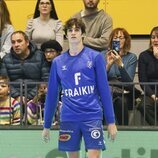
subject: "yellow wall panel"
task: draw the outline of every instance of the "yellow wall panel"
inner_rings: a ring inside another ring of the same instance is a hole
[[[101,8],[105,10],[112,16],[114,24],[114,28],[117,27],[124,27],[128,30],[130,34],[149,34],[151,28],[157,25],[158,25],[158,14],[157,12],[158,0],[100,0],[99,8]],[[36,2],[36,0],[6,0],[9,9],[11,14],[11,18],[14,26],[17,30],[22,29],[20,30],[25,30],[27,19],[33,14]],[[64,22],[75,13],[80,10],[84,7],[83,4],[82,0],[54,0],[57,13],[60,19]]]
[[[27,20],[33,15],[36,3],[36,0],[6,0],[6,2],[10,12],[12,21],[14,26],[16,30],[20,30],[19,29],[24,31],[26,27]],[[55,5],[58,16],[63,22],[63,23],[75,13],[78,11],[79,11],[84,7],[83,2],[82,0],[54,0]],[[105,8],[105,0],[101,0],[99,6],[99,8]]]
[[[31,1],[27,0],[26,1],[24,0],[6,0],[7,5],[10,12],[11,17],[12,21],[13,24],[16,30],[20,30],[19,29],[24,31],[25,30],[27,21],[31,14],[33,14],[35,5],[35,0],[29,0]]]
[[[114,25],[114,27],[118,27],[119,26],[124,27],[132,34],[149,34],[151,29],[155,26],[157,26],[158,24],[158,4],[158,0],[107,0],[106,3],[106,9],[109,14],[113,17]]]

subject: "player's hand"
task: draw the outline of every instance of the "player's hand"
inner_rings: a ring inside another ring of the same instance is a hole
[[[112,140],[113,142],[115,140],[117,132],[117,128],[114,122],[113,124],[109,124],[107,128],[108,132],[108,138]]]
[[[50,129],[44,128],[42,133],[42,137],[44,141],[44,142],[48,143],[50,140]]]

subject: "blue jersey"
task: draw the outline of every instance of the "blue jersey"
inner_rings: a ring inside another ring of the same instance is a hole
[[[59,56],[54,59],[51,67],[46,100],[45,109],[45,113],[44,128],[50,128],[58,100],[59,90],[61,86],[63,93],[62,101],[61,114],[60,118],[62,121],[79,121],[98,120],[98,119],[102,120],[104,110],[105,118],[107,123],[114,123],[115,121],[111,94],[109,88],[107,77],[105,62],[101,53],[87,47],[84,47],[82,51],[76,56],[71,56],[68,51]]]

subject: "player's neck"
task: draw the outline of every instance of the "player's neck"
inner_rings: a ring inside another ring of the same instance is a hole
[[[75,43],[70,45],[69,46],[70,50],[69,48],[69,53],[71,56],[75,56],[79,54],[82,50],[84,46],[82,43],[79,43],[77,46]]]

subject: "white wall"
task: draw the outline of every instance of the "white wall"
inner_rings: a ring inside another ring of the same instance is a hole
[[[130,49],[131,52],[136,54],[137,56],[138,57],[141,52],[145,50],[149,47],[149,39],[132,39],[131,42],[131,51]]]

